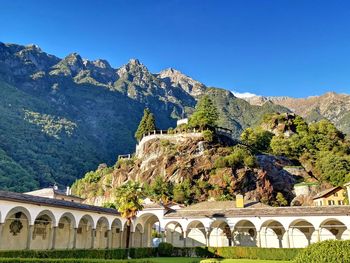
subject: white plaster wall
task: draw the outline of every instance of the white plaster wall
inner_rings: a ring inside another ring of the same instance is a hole
[[[191,229],[187,234],[186,241],[186,245],[187,247],[204,246],[206,245],[206,239],[204,234],[201,230],[197,229]]]
[[[0,244],[0,248],[4,250],[15,249],[25,249],[27,245],[28,227],[28,221],[26,217],[22,214],[22,216],[20,217],[23,227],[19,233],[15,235],[13,235],[10,231],[10,225],[13,220],[6,220],[3,226],[2,234]],[[13,216],[9,215],[14,218],[14,214]]]
[[[225,247],[229,245],[229,242],[225,234],[221,228],[213,228],[210,233],[209,238],[209,246],[216,247]]]

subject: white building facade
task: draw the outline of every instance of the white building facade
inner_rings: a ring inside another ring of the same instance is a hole
[[[176,207],[169,209],[156,204],[146,205],[133,222],[130,247],[151,247],[154,232],[158,233],[163,240],[179,247],[210,246],[246,246],[291,248],[298,247],[304,247],[312,243],[328,239],[350,239],[350,206],[314,207],[296,207],[274,208],[251,203],[242,208],[236,208],[234,202],[213,202],[202,203],[184,208]],[[19,249],[86,249],[123,248],[126,244],[126,222],[116,210],[76,203],[67,201],[0,191],[0,249],[4,250]]]

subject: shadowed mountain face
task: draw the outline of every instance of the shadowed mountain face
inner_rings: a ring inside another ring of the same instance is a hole
[[[46,53],[34,45],[24,46],[12,44],[0,44],[0,188],[18,191],[25,191],[54,184],[69,185],[86,172],[95,169],[99,163],[105,162],[110,165],[115,163],[117,154],[133,153],[135,145],[134,133],[141,118],[145,107],[149,107],[156,117],[157,126],[163,130],[175,125],[177,119],[187,116],[192,113],[198,99],[204,94],[209,94],[217,104],[220,112],[220,125],[232,129],[238,137],[243,128],[256,124],[264,113],[279,111],[287,111],[286,108],[270,103],[262,106],[252,106],[247,102],[234,96],[227,90],[210,88],[174,69],[168,69],[156,74],[149,72],[145,65],[134,59],[116,70],[107,61],[102,59],[91,61],[84,59],[77,53],[73,53],[62,59]]]

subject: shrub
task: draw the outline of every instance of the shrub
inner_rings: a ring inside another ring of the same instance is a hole
[[[64,259],[60,259],[44,258],[46,259],[40,258],[0,258],[0,263],[106,263],[106,260],[102,259],[76,259],[70,258]],[[117,260],[107,261],[110,263],[153,263],[153,261],[146,259],[131,260],[127,260],[123,259],[125,260]]]
[[[205,141],[210,142],[212,142],[214,138],[214,134],[213,132],[209,130],[206,130],[202,132],[203,136]]]
[[[315,243],[309,246],[300,253],[299,254],[294,261],[294,262],[298,263],[302,263],[306,262],[311,263],[335,263],[339,262],[346,263],[350,262],[350,240],[343,241],[335,240],[329,240],[321,242]]]
[[[88,250],[80,249],[75,249],[73,250],[22,250],[0,251],[0,258],[60,258],[80,258],[101,259],[124,259],[128,256],[125,249],[92,249]],[[156,253],[148,255],[151,256]]]
[[[219,248],[211,247],[196,247],[194,248],[174,248],[173,256],[191,257],[212,258],[218,258],[241,259],[249,259],[272,260],[293,260],[302,249],[294,248],[269,248],[247,247],[217,247]]]
[[[169,243],[163,242],[161,242],[158,247],[158,252],[159,256],[171,256],[173,253],[173,245]]]

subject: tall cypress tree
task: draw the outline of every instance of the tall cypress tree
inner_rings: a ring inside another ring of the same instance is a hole
[[[145,109],[144,110],[144,114],[140,122],[137,130],[135,134],[135,138],[139,141],[141,140],[143,135],[154,130],[156,130],[155,119],[153,113],[152,114],[148,108],[147,108]]]

